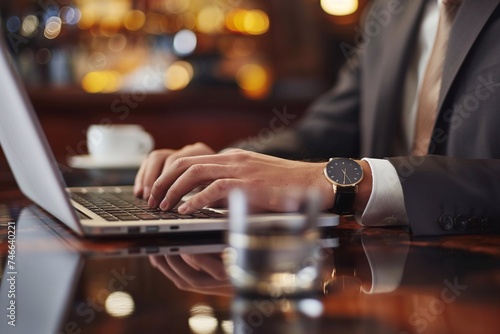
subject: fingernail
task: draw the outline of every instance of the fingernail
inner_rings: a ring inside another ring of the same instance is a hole
[[[153,196],[151,195],[150,197],[149,195],[148,206],[152,208],[156,206],[156,202]]]
[[[159,206],[161,210],[166,210],[168,208],[168,204],[167,199],[164,199],[160,204],[160,206]]]
[[[187,213],[188,209],[189,211],[189,206],[188,202],[186,202],[184,203],[178,207],[178,209],[179,213],[183,214]]]

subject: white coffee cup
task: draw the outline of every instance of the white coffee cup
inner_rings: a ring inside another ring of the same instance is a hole
[[[87,143],[89,154],[97,161],[111,161],[115,162],[126,161],[143,157],[153,149],[154,145],[154,141],[151,135],[144,130],[142,126],[133,124],[120,124],[118,125],[91,125],[87,131]]]

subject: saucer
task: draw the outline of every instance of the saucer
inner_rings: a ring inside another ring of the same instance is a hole
[[[129,157],[122,159],[105,160],[101,159],[97,159],[89,155],[78,155],[76,156],[72,156],[68,158],[68,162],[69,166],[73,168],[86,169],[134,169],[139,168],[146,155],[133,157]]]

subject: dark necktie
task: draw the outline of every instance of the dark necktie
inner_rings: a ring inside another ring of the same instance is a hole
[[[423,79],[420,92],[417,111],[417,117],[415,127],[415,135],[412,150],[412,154],[421,156],[427,154],[434,126],[438,112],[438,103],[441,86],[443,69],[447,46],[452,24],[462,0],[443,0],[439,10],[439,23],[436,38],[430,58]]]

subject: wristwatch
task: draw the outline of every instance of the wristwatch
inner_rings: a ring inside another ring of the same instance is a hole
[[[324,173],[329,182],[332,183],[335,196],[334,204],[331,210],[332,212],[345,215],[355,213],[353,208],[356,194],[358,190],[358,185],[361,181],[363,177],[363,170],[359,163],[352,159],[346,158],[331,158],[324,168]]]

